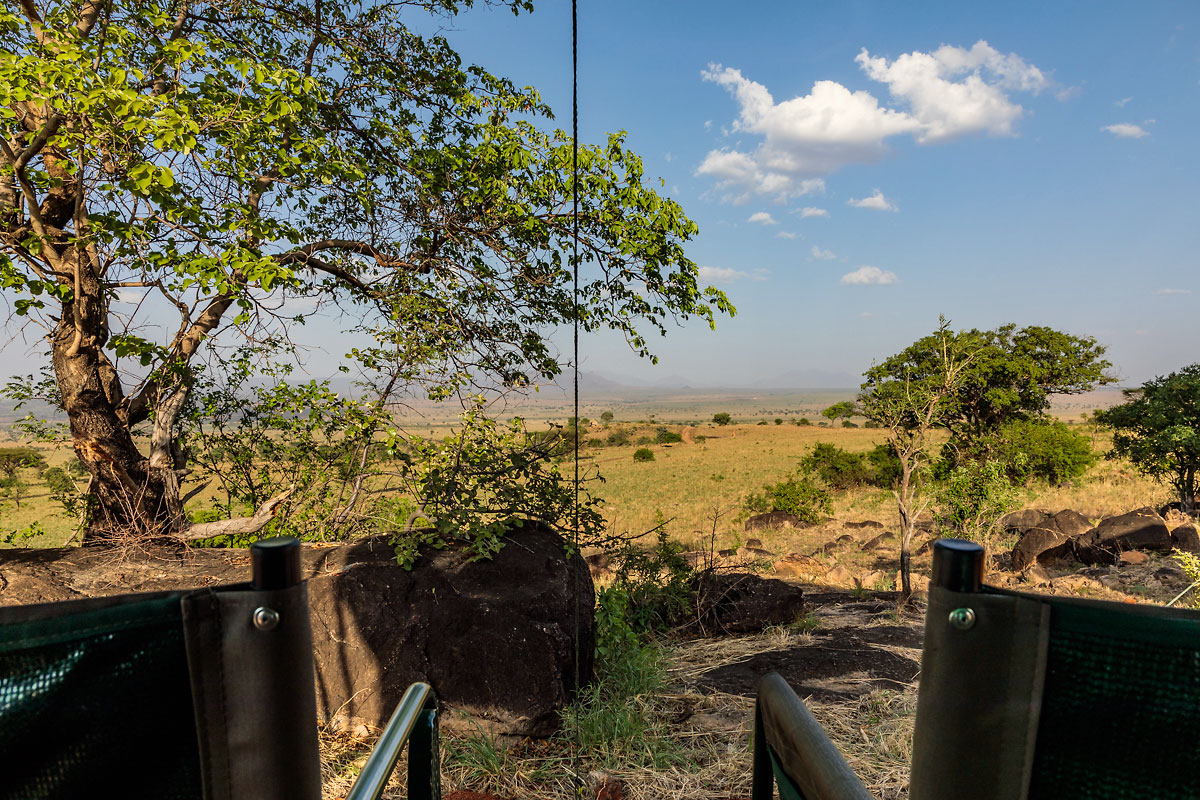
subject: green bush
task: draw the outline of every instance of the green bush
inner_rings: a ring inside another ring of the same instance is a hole
[[[761,420],[756,423],[756,425],[761,426],[766,426],[769,424],[767,420]]]
[[[832,512],[832,499],[830,493],[816,483],[811,476],[802,473],[775,484],[764,486],[762,494],[752,494],[747,497],[745,506],[751,513],[781,512],[789,513],[808,523],[813,524],[820,522],[824,517]]]
[[[863,454],[849,452],[828,442],[822,442],[815,445],[812,451],[803,458],[800,463],[802,470],[815,473],[830,487],[836,490],[844,490],[865,484],[870,480],[871,476],[867,461]]]
[[[798,426],[811,426],[811,422],[807,417],[802,417],[794,421],[794,424]]]
[[[627,430],[618,428],[609,432],[606,438],[608,446],[628,446],[631,442],[631,435]]]
[[[953,468],[935,490],[935,517],[943,533],[979,542],[991,552],[1001,516],[1019,506],[1019,493],[1007,474],[1006,464],[993,460],[980,462],[968,461]]]
[[[888,489],[894,488],[900,479],[902,469],[898,455],[890,444],[879,444],[865,455],[870,464],[872,473],[871,483],[876,486]]]
[[[660,426],[656,430],[655,442],[658,444],[669,444],[682,442],[682,438],[681,434],[669,430],[665,427]]]
[[[633,455],[633,459],[638,462],[649,462],[655,460],[654,452],[648,448],[643,447],[636,450]]]
[[[726,412],[720,412],[713,415],[712,422],[720,426],[724,426],[730,424],[732,420],[731,415]]]
[[[775,418],[774,420],[774,424],[777,425],[782,425],[783,423],[783,419],[781,418]]]
[[[1088,436],[1070,428],[1062,422],[1034,419],[1008,422],[993,433],[980,437],[968,446],[957,440],[949,442],[943,449],[943,456],[935,466],[935,476],[944,481],[953,468],[972,462],[979,464],[993,460],[1002,465],[1010,481],[1020,483],[1033,479],[1055,484],[1082,476],[1099,458],[1093,451]]]

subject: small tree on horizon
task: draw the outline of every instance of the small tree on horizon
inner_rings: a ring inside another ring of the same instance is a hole
[[[732,419],[730,414],[726,412],[721,412],[714,414],[712,421],[719,426],[724,426],[730,424]]]

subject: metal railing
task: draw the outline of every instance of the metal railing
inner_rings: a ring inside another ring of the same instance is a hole
[[[377,800],[381,797],[405,744],[409,746],[407,783],[409,800],[441,800],[438,748],[438,724],[435,698],[429,685],[424,683],[414,683],[408,689],[397,706],[367,761],[345,800]]]

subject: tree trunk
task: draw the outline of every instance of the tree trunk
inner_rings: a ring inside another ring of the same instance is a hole
[[[911,516],[911,492],[910,488],[911,470],[907,464],[902,464],[902,472],[896,493],[901,533],[900,565],[901,589],[900,601],[902,605],[908,603],[912,595],[911,574],[911,542],[914,528]]]
[[[64,409],[68,417],[76,454],[92,476],[91,489],[96,501],[83,538],[84,543],[171,533],[184,525],[177,478],[171,468],[151,468],[149,461],[137,448],[128,425],[120,412],[121,395],[115,371],[101,348],[102,336],[84,326],[82,338],[67,313],[52,335],[53,362]]]

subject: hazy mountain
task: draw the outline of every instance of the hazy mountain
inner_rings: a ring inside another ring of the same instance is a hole
[[[797,369],[757,381],[753,385],[759,388],[786,389],[839,388],[855,388],[861,383],[861,376],[845,372],[817,369]]]

